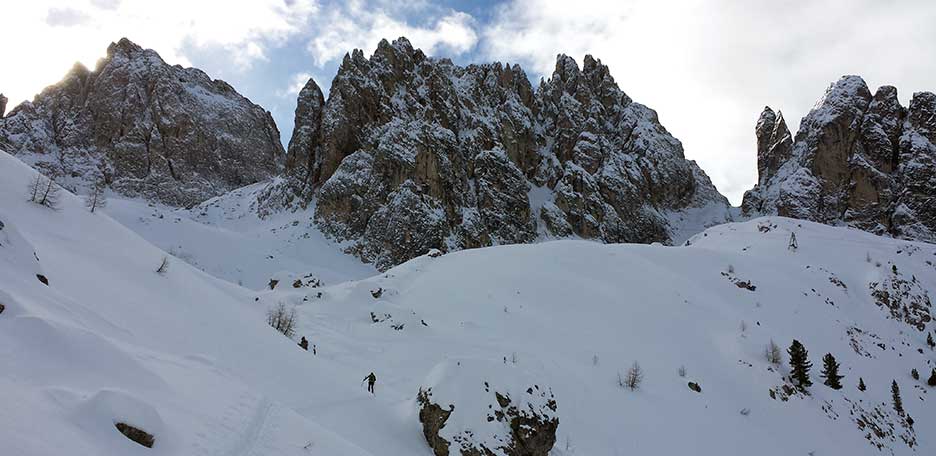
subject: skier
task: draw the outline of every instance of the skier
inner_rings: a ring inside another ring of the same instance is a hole
[[[300,347],[305,350],[308,350],[308,340],[303,336],[299,344]]]
[[[374,395],[374,386],[376,381],[376,377],[374,373],[372,372],[361,381],[367,381],[368,383],[368,392],[370,392]]]

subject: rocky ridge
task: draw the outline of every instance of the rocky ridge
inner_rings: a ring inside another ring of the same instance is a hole
[[[224,81],[212,79],[201,70],[167,65],[154,50],[143,49],[125,38],[108,46],[107,54],[92,71],[77,63],[62,81],[43,90],[33,101],[22,103],[0,120],[0,142],[6,150],[73,190],[84,188],[94,181],[103,180],[118,192],[176,206],[189,206],[242,186],[270,178],[282,171],[285,155],[276,126],[269,112],[240,95]]]
[[[434,249],[453,250],[491,245],[530,242],[543,237],[579,237],[611,242],[681,242],[685,225],[707,226],[730,219],[727,201],[695,163],[684,158],[681,144],[660,124],[655,111],[631,100],[616,84],[605,64],[587,55],[581,69],[571,57],[559,55],[553,75],[534,89],[520,65],[484,64],[461,67],[444,58],[429,58],[403,37],[393,42],[382,41],[369,59],[359,49],[345,56],[326,99],[311,79],[300,93],[285,180],[268,189],[264,209],[315,205],[315,222],[328,236],[351,243],[350,251],[384,269]]]
[[[882,86],[873,95],[865,82],[859,76],[845,76],[831,86],[809,114],[803,119],[794,141],[781,117],[768,107],[761,115],[756,127],[759,183],[743,197],[742,212],[745,216],[780,215],[838,225],[848,225],[877,234],[936,243],[936,95],[929,92],[915,93],[907,109],[898,100],[896,87]]]

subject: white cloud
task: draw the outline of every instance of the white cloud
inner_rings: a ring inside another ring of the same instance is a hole
[[[318,5],[312,0],[160,0],[76,0],[72,1],[32,0],[4,5],[4,33],[10,46],[4,46],[2,57],[7,67],[17,67],[21,70],[0,72],[0,89],[10,96],[12,106],[31,97],[46,85],[56,82],[78,60],[90,68],[103,56],[108,43],[125,36],[144,47],[156,49],[167,62],[189,65],[185,50],[192,46],[213,49],[230,54],[234,65],[246,67],[258,59],[264,60],[266,47],[280,44],[289,37],[301,32]],[[15,37],[17,44],[13,45],[9,37]]]
[[[365,49],[373,49],[380,40],[385,38],[391,40],[403,36],[407,37],[413,45],[430,55],[443,52],[447,55],[456,55],[464,53],[474,48],[478,40],[473,17],[463,12],[451,11],[428,20],[425,26],[412,25],[406,21],[393,16],[386,11],[372,4],[357,1],[348,3],[345,9],[337,8],[318,20],[316,36],[308,43],[308,49],[319,66],[341,58],[344,54],[356,48]]]
[[[664,125],[684,143],[687,157],[698,160],[722,192],[738,204],[741,194],[756,181],[754,123],[765,103],[783,110],[792,130],[828,85],[843,74],[861,74],[872,87],[889,83],[899,88],[905,103],[913,91],[936,89],[936,60],[930,58],[936,38],[936,2],[929,0],[882,2],[875,0],[820,0],[808,2],[775,1],[689,0],[678,3],[641,0],[554,2],[546,0],[514,0],[497,10],[493,22],[483,32],[482,51],[488,58],[528,63],[531,77],[551,74],[557,52],[565,53],[580,60],[587,52],[607,63],[622,89],[635,99],[657,110]]]
[[[287,86],[284,88],[276,91],[276,95],[281,98],[287,99],[292,101],[297,98],[298,94],[312,76],[310,73],[305,72],[301,72],[292,75]]]

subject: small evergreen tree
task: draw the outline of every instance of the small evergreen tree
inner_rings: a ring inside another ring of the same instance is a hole
[[[865,392],[864,391],[866,390],[866,386],[864,382],[863,383],[863,378],[860,377],[859,380],[858,387],[859,391]]]
[[[839,365],[831,353],[827,353],[823,358],[823,369],[820,376],[825,379],[823,383],[833,389],[837,390],[842,388],[840,381],[844,376],[838,374]]]
[[[931,349],[934,348],[936,348],[936,340],[935,342],[932,334],[931,331],[928,335],[927,340],[927,345],[929,345]]]
[[[919,380],[920,377],[918,372],[916,368],[912,368],[911,371],[911,377],[915,380]]]
[[[902,406],[902,400],[900,394],[900,390],[896,380],[893,380],[891,388],[892,394],[893,407],[900,415],[904,415],[904,410]]]
[[[936,386],[936,368],[932,368],[931,375],[926,383],[930,386]]]
[[[794,339],[788,350],[790,358],[791,376],[801,390],[812,385],[809,375],[809,371],[812,366],[808,359],[808,353],[803,344]]]

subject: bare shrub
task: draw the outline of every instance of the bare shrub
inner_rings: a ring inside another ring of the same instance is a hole
[[[635,390],[639,388],[644,378],[644,374],[641,367],[638,362],[635,361],[623,377],[623,379],[619,373],[619,382],[620,386],[625,387],[631,390]]]
[[[765,348],[765,359],[770,363],[776,365],[780,365],[783,361],[782,351],[780,347],[771,339]]]
[[[165,275],[168,271],[169,267],[169,260],[167,256],[164,256],[161,261],[160,265],[159,266],[156,270],[155,272],[161,275]]]
[[[267,311],[267,323],[272,327],[287,337],[292,338],[295,332],[295,328],[297,321],[295,308],[287,308],[284,303],[280,303]]]
[[[686,377],[687,373],[686,367],[683,365],[678,368],[678,373],[679,377],[684,378]]]

